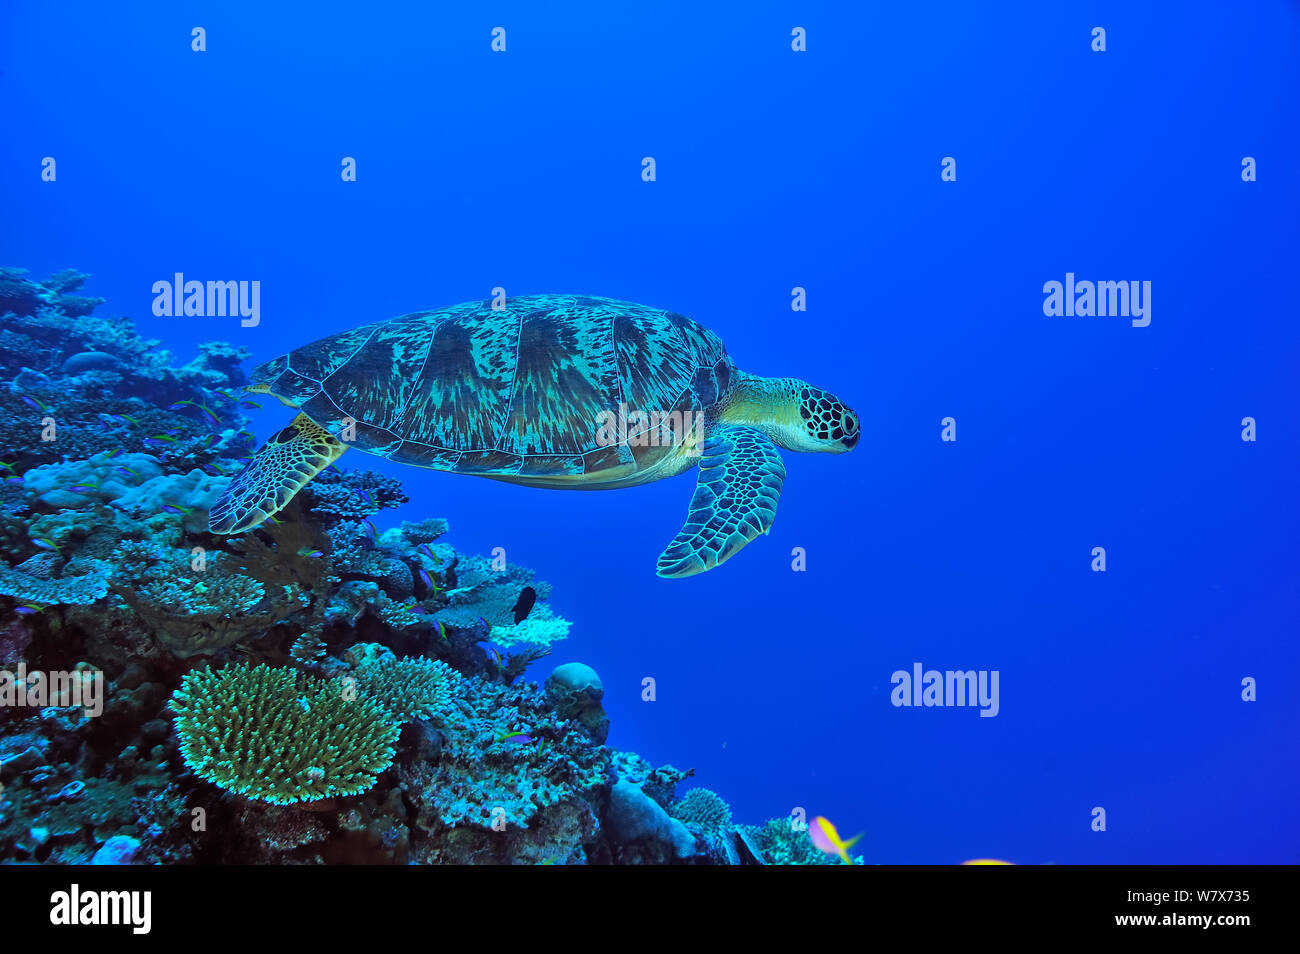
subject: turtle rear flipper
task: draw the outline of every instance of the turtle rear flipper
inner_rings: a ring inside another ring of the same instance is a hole
[[[288,504],[295,494],[322,470],[339,457],[348,447],[304,414],[300,414],[292,423],[270,439],[235,477],[210,510],[209,529],[214,533],[228,534],[242,532],[256,526]]]
[[[697,486],[685,525],[659,557],[657,570],[658,576],[672,578],[694,575],[718,566],[759,535],[767,533],[772,524],[786,472],[778,449],[763,433],[752,427],[740,425],[714,425],[709,429],[702,451]]]

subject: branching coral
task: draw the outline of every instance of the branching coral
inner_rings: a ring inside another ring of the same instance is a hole
[[[356,679],[359,691],[379,704],[401,722],[442,717],[454,709],[453,696],[461,677],[446,664],[436,660],[424,658],[377,658],[358,666],[352,675]]]
[[[500,571],[494,570],[490,562],[478,556],[460,556],[447,574],[455,583],[445,594],[448,604],[437,611],[435,618],[445,626],[463,629],[481,629],[480,619],[488,624],[490,630],[479,637],[507,648],[522,645],[536,649],[542,649],[567,636],[572,623],[554,614],[547,600],[550,592],[550,585],[536,580],[531,570],[511,565]],[[520,622],[515,621],[514,608],[524,587],[533,587],[537,599],[528,615]]]
[[[723,831],[731,825],[731,809],[727,802],[714,792],[705,788],[692,788],[680,800],[673,805],[669,814],[689,824],[695,824],[708,831]]]
[[[171,699],[182,757],[191,771],[221,788],[265,802],[287,804],[355,794],[368,790],[392,761],[399,726],[381,706],[364,696],[355,696],[340,682],[317,679],[297,671],[263,666],[191,670]]]
[[[340,519],[363,520],[386,508],[394,508],[409,501],[398,480],[367,470],[353,470],[345,471],[332,467],[326,469],[309,484],[307,490],[310,500],[310,510],[327,523]]]

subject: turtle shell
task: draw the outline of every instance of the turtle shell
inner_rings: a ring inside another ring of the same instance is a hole
[[[335,434],[355,421],[351,445],[398,462],[483,475],[552,476],[595,474],[632,464],[641,471],[669,451],[661,442],[636,439],[642,429],[632,411],[665,415],[675,412],[704,413],[728,392],[735,370],[719,338],[686,316],[625,302],[597,297],[538,295],[507,299],[498,311],[489,300],[411,314],[323,338],[256,368],[252,378]],[[621,412],[632,422],[612,439],[607,424]]]

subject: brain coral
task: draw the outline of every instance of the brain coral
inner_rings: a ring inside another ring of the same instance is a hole
[[[229,791],[272,804],[288,804],[361,793],[371,788],[393,759],[399,730],[397,723],[376,702],[347,693],[342,682],[322,680],[290,669],[261,666],[190,670],[171,701],[184,762],[196,775]]]

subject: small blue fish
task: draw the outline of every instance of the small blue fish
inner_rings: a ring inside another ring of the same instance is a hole
[[[422,568],[418,570],[418,576],[421,581],[428,588],[432,589],[434,585],[432,580],[427,571]]]
[[[170,504],[165,504],[160,507],[162,511],[174,514],[187,515],[193,511],[189,508],[185,508]]]
[[[434,620],[439,637],[445,641],[448,640],[447,632],[444,624],[440,621]]]
[[[48,551],[59,552],[58,546],[51,540],[47,537],[37,537],[30,539],[34,546]]]
[[[119,447],[114,449],[107,454],[106,460],[110,460],[116,457],[123,449]]]
[[[74,492],[82,494],[91,493],[99,490],[99,486],[96,482],[89,484],[78,484],[72,485],[69,489]]]
[[[5,477],[3,482],[8,483],[18,483],[23,481],[23,476],[8,476],[10,477]]]
[[[536,741],[536,738],[521,732],[512,734],[503,740],[512,744],[530,744]]]
[[[44,412],[48,411],[49,407],[39,400],[26,395],[22,395],[21,400],[34,409]]]
[[[303,557],[314,558],[320,557],[324,555],[322,550],[316,549],[311,549],[304,546],[297,551],[298,555]]]
[[[377,544],[379,533],[378,529],[372,521],[366,519],[365,523],[366,527],[366,534],[370,541]]]
[[[282,521],[272,515],[266,518],[276,526],[282,526]]]
[[[185,406],[193,404],[194,402],[187,400],[182,400],[167,406],[167,410],[178,410]]]
[[[262,405],[252,401],[244,400],[239,403],[238,407],[242,409],[262,409]]]
[[[438,558],[434,554],[428,544],[421,544],[417,549],[418,552],[437,562],[438,562]]]
[[[15,612],[21,615],[32,615],[41,612],[45,607],[32,604],[23,604],[15,608]]]
[[[373,500],[370,494],[364,490],[356,489],[354,492],[366,502],[373,505]]]
[[[121,465],[114,469],[117,472],[127,476],[138,477],[139,475],[137,471],[125,465]]]
[[[134,426],[139,426],[139,421],[127,415],[121,414],[117,414],[115,415],[110,415],[117,419],[128,423]]]

